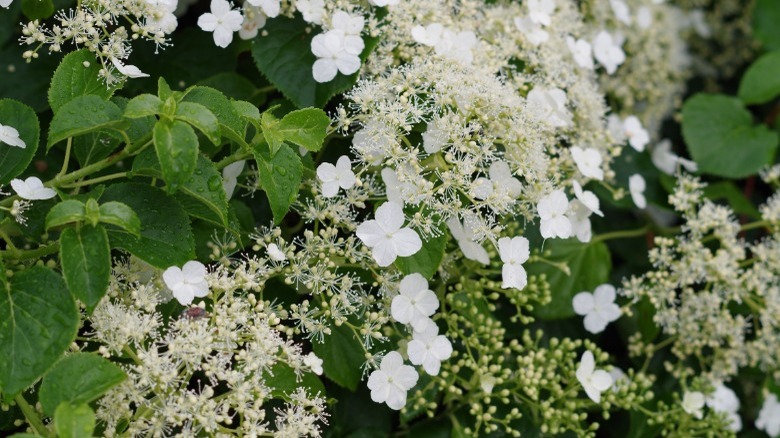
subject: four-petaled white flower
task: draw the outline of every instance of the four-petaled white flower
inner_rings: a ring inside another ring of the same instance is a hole
[[[572,184],[575,196],[589,211],[599,216],[603,217],[603,213],[600,210],[600,203],[598,198],[592,191],[583,190],[579,183],[577,181],[573,181]]]
[[[569,206],[569,202],[564,192],[560,189],[554,191],[540,200],[537,206],[538,213],[541,220],[540,227],[540,231],[543,238],[550,238],[554,237],[567,238],[572,235],[572,226],[570,221],[566,214]]]
[[[18,130],[10,126],[0,124],[0,143],[4,143],[8,145],[22,148],[26,148],[26,144],[19,136]]]
[[[526,36],[528,40],[532,45],[537,46],[545,42],[549,39],[549,33],[543,29],[541,25],[532,21],[529,17],[515,17],[514,22],[517,28],[522,34]]]
[[[28,200],[43,200],[50,199],[56,196],[56,191],[50,188],[44,187],[42,181],[37,177],[31,176],[25,180],[17,179],[13,179],[9,182],[12,188],[21,198]]]
[[[501,260],[504,264],[502,268],[502,288],[515,288],[521,291],[527,284],[527,274],[525,268],[521,265],[529,259],[529,242],[527,238],[520,236],[511,238],[503,237],[498,240],[499,252]]]
[[[234,192],[237,185],[237,178],[242,172],[246,162],[246,160],[241,160],[230,164],[224,167],[222,172],[223,182],[223,187],[227,197],[229,200],[231,198]]]
[[[407,396],[407,392],[416,385],[419,376],[413,367],[408,365],[404,365],[402,356],[397,351],[393,351],[384,356],[380,365],[380,368],[372,372],[368,380],[367,385],[371,392],[371,397],[374,402],[381,403],[386,403],[391,409],[398,410],[402,409],[406,403]]]
[[[631,17],[629,8],[627,4],[621,0],[610,0],[610,4],[614,14],[617,20],[627,25],[631,25]]]
[[[315,81],[322,83],[331,81],[339,71],[346,76],[355,73],[360,68],[361,62],[359,56],[364,47],[364,43],[360,37],[346,35],[342,30],[332,30],[322,34],[317,35],[312,39],[311,46],[311,51],[318,58],[312,66],[312,73]]]
[[[400,283],[399,288],[399,294],[392,299],[391,306],[391,315],[395,321],[405,324],[409,324],[416,330],[421,330],[425,328],[430,318],[439,306],[439,302],[434,292],[428,289],[428,282],[423,276],[418,273],[413,273],[403,278]]]
[[[410,228],[406,227],[402,228],[405,219],[402,208],[399,204],[392,202],[385,202],[376,210],[375,219],[364,222],[358,226],[356,233],[366,246],[372,249],[372,255],[379,266],[386,267],[393,263],[398,256],[407,257],[417,253],[422,247],[422,242],[418,234]]]
[[[410,362],[415,365],[422,365],[427,374],[433,376],[438,375],[442,361],[449,359],[453,351],[450,341],[443,335],[438,335],[438,327],[434,324],[430,324],[422,331],[413,331],[413,338],[407,345],[407,352]]]
[[[278,16],[280,11],[280,0],[246,0],[246,2],[253,6],[260,8],[266,16],[272,18]]]
[[[311,371],[317,375],[321,375],[323,372],[322,364],[323,366],[323,360],[317,356],[314,352],[310,352],[304,357],[303,362],[305,366],[309,367]]]
[[[629,177],[629,191],[631,196],[634,203],[638,208],[643,209],[647,207],[647,202],[645,197],[644,192],[646,188],[646,182],[641,174],[634,174]]]
[[[334,13],[331,19],[332,30],[333,29],[342,31],[345,35],[359,38],[365,24],[365,18],[360,15],[351,15],[344,11],[339,10]]]
[[[444,30],[444,26],[438,23],[432,23],[424,27],[418,24],[411,29],[412,38],[417,42],[426,46],[435,47],[441,40]]]
[[[780,403],[776,395],[771,392],[765,399],[755,423],[756,428],[765,431],[770,437],[777,437],[780,433]]]
[[[230,3],[225,0],[211,0],[210,8],[211,12],[200,16],[197,23],[200,28],[205,31],[213,32],[213,38],[216,45],[223,48],[227,47],[232,41],[234,32],[239,31],[243,22],[243,17],[240,11],[232,9]]]
[[[320,164],[317,169],[317,175],[322,184],[322,195],[327,198],[333,197],[337,195],[339,188],[348,189],[354,186],[356,182],[356,178],[351,168],[351,162],[349,156],[343,155],[337,161],[336,165],[324,162]]]
[[[545,26],[549,26],[551,23],[551,15],[555,9],[556,5],[554,0],[528,0],[527,3],[529,14],[529,19],[533,22]]]
[[[206,268],[202,263],[193,260],[186,262],[182,268],[175,266],[169,267],[163,272],[162,277],[166,285],[172,292],[174,297],[183,305],[190,305],[195,297],[205,297],[209,291],[209,287],[205,277],[207,273]]]
[[[522,192],[522,185],[519,180],[513,177],[508,163],[502,160],[493,161],[489,169],[489,179],[482,177],[475,179],[472,193],[475,198],[482,200],[486,199],[495,193],[500,196],[506,196],[512,199],[517,199]]]
[[[276,244],[272,243],[267,246],[268,257],[272,260],[277,262],[281,262],[286,260],[287,258],[284,252],[276,245]]]
[[[249,3],[244,3],[243,10],[244,20],[239,31],[239,37],[244,40],[249,40],[254,38],[257,36],[259,29],[262,29],[265,25],[267,16],[259,7],[250,5]]]
[[[575,40],[572,36],[567,36],[566,40],[568,48],[571,52],[576,63],[581,67],[590,70],[594,70],[594,64],[591,44],[587,41],[583,39],[579,39]]]
[[[705,400],[704,396],[701,392],[697,391],[689,392],[691,391],[685,391],[681,404],[684,411],[698,419],[701,419],[703,416],[703,409],[705,404]]]
[[[324,0],[297,0],[295,4],[296,8],[303,16],[304,21],[315,24],[322,24],[322,19],[325,13]]]
[[[530,91],[527,96],[527,100],[528,104],[536,113],[537,118],[549,124],[554,127],[565,127],[571,124],[572,120],[571,115],[566,108],[567,96],[565,91],[557,88],[546,88],[541,86],[537,86]]]
[[[672,144],[668,139],[664,139],[657,144],[652,150],[651,159],[654,165],[663,172],[669,175],[673,175],[676,173],[678,166],[681,166],[689,172],[696,172],[698,168],[697,164],[690,160],[680,157],[671,151]]]
[[[137,67],[133,65],[124,65],[117,59],[111,56],[111,60],[114,66],[120,73],[129,78],[138,78],[149,77],[149,74],[144,73]]]
[[[570,150],[573,159],[578,169],[583,176],[599,180],[603,180],[604,174],[601,166],[603,159],[600,153],[594,148],[583,149],[574,145]]]
[[[457,242],[465,257],[471,260],[477,261],[485,265],[489,264],[489,257],[487,251],[479,243],[475,241],[475,236],[473,230],[469,225],[468,217],[464,217],[464,222],[462,225],[457,217],[450,217],[446,223],[451,232],[452,236]]]
[[[580,364],[576,371],[576,376],[589,398],[596,403],[600,403],[600,397],[601,393],[607,390],[611,387],[613,382],[612,377],[609,373],[604,370],[595,370],[595,360],[592,352],[586,349],[581,358]]]
[[[592,211],[587,207],[578,199],[572,199],[569,204],[569,208],[566,215],[568,217],[572,227],[572,233],[580,242],[590,242],[592,235],[592,230],[590,218]]]
[[[593,42],[593,53],[596,60],[603,66],[609,75],[613,74],[617,69],[626,59],[625,54],[621,48],[622,42],[617,41],[612,35],[605,31],[602,31],[598,33]]]
[[[636,151],[641,152],[644,150],[650,139],[649,134],[643,127],[639,119],[635,116],[628,116],[623,122],[623,126],[624,132],[630,144]]]
[[[729,428],[736,433],[742,429],[742,422],[738,411],[740,407],[740,402],[735,392],[721,383],[719,383],[715,386],[715,390],[705,398],[705,404],[716,412],[723,413],[730,421]]]
[[[580,292],[573,297],[572,304],[575,312],[579,315],[585,316],[584,321],[585,329],[589,332],[595,334],[602,332],[610,322],[616,321],[621,315],[620,307],[615,304],[616,292],[614,287],[609,284],[602,284],[595,288],[594,294],[586,291]]]
[[[420,25],[413,27],[411,31],[412,37],[416,42],[427,46],[434,47],[436,53],[444,58],[453,60],[465,64],[470,64],[473,59],[472,49],[476,46],[477,42],[476,34],[472,31],[464,31],[456,32],[445,27],[438,23],[432,23],[424,27]]]

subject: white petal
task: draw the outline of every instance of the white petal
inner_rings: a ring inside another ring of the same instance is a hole
[[[328,198],[335,197],[338,193],[340,186],[339,181],[335,180],[324,182],[321,185],[321,192],[323,197]]]
[[[205,31],[209,32],[213,32],[217,28],[219,19],[212,13],[203,13],[199,18],[197,23],[200,28]]]
[[[386,402],[388,407],[395,410],[400,410],[404,407],[406,403],[407,393],[397,388],[392,387],[389,389],[388,396]]]
[[[461,250],[466,258],[479,262],[487,266],[490,263],[489,256],[487,252],[484,247],[477,243],[470,240],[457,240],[458,243]]]
[[[416,232],[409,228],[404,228],[397,231],[393,236],[392,241],[395,246],[398,255],[402,257],[407,257],[416,254],[422,247],[422,241]]]
[[[593,295],[589,292],[580,292],[573,297],[572,301],[572,305],[575,312],[579,315],[586,315],[590,313],[594,310],[595,306]]]
[[[398,322],[404,324],[409,324],[416,311],[407,297],[399,294],[398,296],[394,297],[391,303],[391,316]]]
[[[593,296],[594,300],[597,306],[602,306],[607,304],[614,303],[616,296],[616,291],[614,287],[610,284],[603,284],[596,287]]]
[[[405,220],[405,219],[402,207],[398,204],[393,202],[385,202],[377,209],[375,214],[376,220],[385,231],[389,233],[392,233],[399,230],[402,226]]]
[[[203,264],[198,261],[187,261],[182,268],[182,273],[185,278],[185,281],[192,282],[199,282],[206,276],[207,272],[206,268]]]
[[[173,266],[168,268],[163,272],[162,277],[167,287],[172,290],[180,284],[184,282],[185,278],[180,267]]]
[[[595,388],[601,392],[605,391],[610,388],[613,382],[611,375],[607,372],[603,370],[596,370],[593,374],[591,378],[591,383]]]
[[[381,242],[387,240],[387,232],[380,226],[376,220],[369,220],[359,225],[356,230],[356,234],[367,247],[372,248]]]
[[[381,267],[387,267],[395,261],[398,255],[397,250],[392,240],[384,238],[377,243],[372,249],[372,256],[376,262]]]
[[[225,48],[232,42],[233,36],[233,31],[219,25],[213,32],[213,38],[215,43],[218,47]]]
[[[327,58],[320,58],[313,64],[312,69],[312,75],[316,82],[323,83],[331,81],[335,77],[338,72],[338,68],[334,60]]]
[[[350,75],[356,72],[360,69],[361,63],[360,58],[356,55],[345,52],[340,52],[337,56],[335,60],[338,70],[345,75]]]
[[[587,331],[591,333],[596,334],[601,333],[607,326],[608,322],[604,320],[600,314],[596,312],[591,312],[586,315],[584,319],[584,326]]]
[[[522,290],[527,284],[527,274],[524,268],[520,265],[504,264],[502,270],[502,288],[515,288]]]

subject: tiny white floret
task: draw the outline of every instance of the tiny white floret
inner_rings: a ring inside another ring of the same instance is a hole
[[[386,267],[393,263],[398,256],[407,257],[417,253],[422,247],[422,242],[418,234],[409,227],[402,227],[405,219],[402,208],[399,204],[392,202],[385,202],[376,211],[376,219],[367,221],[358,226],[356,233],[366,246],[372,249],[372,255],[379,266]]]
[[[22,148],[26,148],[26,144],[19,136],[18,130],[13,127],[1,124],[0,125],[0,142],[12,146]]]
[[[573,297],[572,304],[575,312],[579,315],[585,316],[584,321],[585,329],[589,332],[595,334],[602,332],[610,322],[617,320],[621,315],[620,307],[615,304],[616,292],[614,287],[609,284],[602,284],[597,287],[593,293],[585,291],[578,293]]]
[[[21,198],[28,200],[43,200],[50,199],[56,196],[56,191],[50,188],[44,187],[42,181],[37,177],[31,176],[24,180],[18,179],[13,179],[9,182],[12,188]]]
[[[629,191],[631,196],[634,203],[638,208],[643,209],[647,207],[647,203],[646,198],[644,194],[646,187],[646,182],[641,174],[634,174],[629,177]]]
[[[163,273],[162,277],[166,285],[172,292],[174,297],[183,305],[190,305],[195,297],[205,297],[209,291],[209,287],[205,277],[207,273],[206,267],[201,263],[195,260],[186,262],[182,268],[175,266],[167,268]]]
[[[687,390],[684,394],[681,404],[684,411],[698,419],[701,419],[703,416],[703,409],[705,404],[705,400],[704,396],[701,392],[697,391],[691,392]]]
[[[501,260],[504,264],[502,268],[502,288],[515,288],[521,290],[527,285],[527,274],[525,268],[521,265],[528,260],[530,255],[528,238],[520,236],[511,238],[503,237],[498,240],[499,252]]]
[[[214,41],[217,46],[223,48],[227,47],[232,41],[234,32],[239,31],[243,22],[243,17],[240,11],[232,9],[230,3],[225,0],[211,0],[210,8],[211,12],[200,16],[197,23],[200,28],[205,31],[212,32]]]
[[[433,314],[439,306],[439,301],[434,292],[429,289],[427,280],[418,273],[413,273],[403,278],[399,286],[399,294],[392,299],[391,306],[391,315],[395,321],[405,324],[409,324],[416,330],[420,330],[424,329]]]
[[[351,166],[351,161],[348,156],[342,155],[337,161],[336,165],[329,163],[321,163],[316,172],[319,179],[322,183],[322,195],[328,199],[337,195],[339,188],[348,189],[352,188],[356,182],[356,178]]]
[[[600,403],[600,397],[601,393],[607,390],[611,387],[613,382],[612,377],[609,373],[601,369],[595,370],[595,359],[592,352],[588,350],[583,353],[580,364],[576,371],[576,376],[589,398],[596,403]]]
[[[391,409],[400,410],[405,406],[407,397],[407,392],[417,384],[419,376],[413,367],[404,364],[402,356],[397,351],[393,351],[384,356],[380,365],[380,368],[372,372],[368,380],[367,385],[371,392],[371,399],[377,403],[386,403]]]
[[[433,376],[438,375],[442,361],[449,359],[453,351],[450,341],[443,335],[438,335],[438,327],[434,324],[430,324],[422,331],[414,331],[413,338],[407,345],[407,352],[410,362],[415,365],[422,365],[427,374]]]

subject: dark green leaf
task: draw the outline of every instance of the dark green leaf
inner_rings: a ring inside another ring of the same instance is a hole
[[[108,187],[101,198],[103,202],[117,201],[128,205],[137,215],[141,222],[141,237],[137,238],[126,231],[114,227],[108,230],[111,246],[123,248],[145,261],[156,267],[163,269],[174,265],[179,266],[194,258],[194,241],[187,214],[175,199],[159,189],[148,185],[133,183],[120,183]]]
[[[52,0],[22,0],[22,9],[25,16],[30,20],[39,20],[47,18],[53,15],[55,8]]]
[[[274,156],[270,158],[270,152],[264,144],[254,148],[254,153],[258,166],[259,178],[269,200],[276,225],[280,223],[297,197],[302,179],[302,166],[300,158],[289,146],[283,145]]]
[[[186,122],[199,130],[215,145],[219,145],[221,137],[220,133],[219,122],[212,112],[202,105],[190,102],[180,102],[176,109],[175,118]]]
[[[157,120],[156,116],[148,116],[129,120],[129,126],[124,130],[132,144],[137,145],[140,143],[144,143],[151,139],[153,128]],[[129,100],[123,97],[114,96],[111,100],[113,102],[124,112],[129,102]]]
[[[175,191],[193,175],[197,163],[198,151],[198,139],[192,127],[186,123],[179,121],[159,120],[155,126],[153,135],[156,152],[164,179],[170,192]]]
[[[124,116],[128,118],[139,118],[143,117],[154,116],[161,112],[162,100],[157,96],[150,94],[141,94],[130,100],[124,110]]]
[[[547,259],[551,261],[568,267],[570,271],[568,274],[556,267],[544,262],[530,263],[525,267],[529,275],[545,275],[550,286],[552,294],[552,299],[550,303],[535,310],[535,315],[543,319],[558,319],[567,318],[575,315],[572,305],[572,297],[582,291],[593,291],[596,286],[608,282],[611,268],[611,257],[607,246],[602,242],[582,243],[575,239],[550,239],[545,242],[545,253],[550,251],[551,255]]]
[[[100,205],[99,212],[100,222],[106,223],[118,226],[133,235],[140,236],[141,225],[140,220],[134,211],[128,206],[120,202],[108,202]]]
[[[243,76],[233,72],[223,72],[199,82],[198,85],[213,88],[221,92],[230,99],[237,99],[254,100],[253,98],[258,92],[253,83]]]
[[[93,95],[86,95],[77,97],[64,104],[55,114],[50,125],[48,143],[49,147],[67,138],[111,128],[121,128],[128,123],[122,119],[122,112],[115,103],[104,100],[100,97]]]
[[[15,128],[19,133],[20,139],[25,142],[25,148],[10,146],[0,141],[0,184],[7,184],[24,171],[32,160],[38,147],[40,132],[40,128],[37,116],[31,108],[19,102],[9,99],[0,99],[0,123]]]
[[[216,116],[219,122],[222,135],[230,139],[244,144],[244,134],[243,130],[244,124],[234,109],[231,103],[221,92],[209,87],[196,86],[188,91],[184,97],[182,102],[189,102],[198,103],[204,106]]]
[[[121,140],[107,132],[96,132],[80,136],[73,139],[72,146],[73,153],[81,165],[84,166],[94,163],[103,159],[110,155],[119,145]]]
[[[68,228],[63,231],[60,237],[60,260],[64,277],[67,285],[72,294],[86,305],[88,313],[91,313],[108,289],[111,267],[111,259],[108,239],[105,229],[100,225],[95,227],[86,224],[79,228]]]
[[[442,235],[424,242],[422,247],[418,252],[411,256],[407,257],[398,257],[395,262],[396,267],[402,272],[407,275],[413,273],[419,273],[430,280],[436,272],[443,258],[448,238],[447,233]]]
[[[79,96],[90,95],[98,96],[106,100],[114,93],[116,87],[107,87],[100,77],[99,72],[103,66],[96,59],[94,54],[85,49],[81,49],[65,56],[53,75],[48,94],[49,104],[55,113],[68,102]]]
[[[79,352],[68,355],[61,360],[44,376],[39,395],[39,400],[47,416],[53,414],[58,405],[63,402],[69,402],[73,404],[89,403],[97,399],[112,387],[122,382],[126,377],[125,372],[108,360],[94,353]]]
[[[54,416],[54,423],[58,438],[79,438],[92,437],[95,427],[95,414],[87,404],[73,405],[67,402],[62,402],[56,409]]]
[[[741,80],[739,87],[738,96],[744,103],[749,105],[766,103],[772,100],[780,94],[780,52],[770,52],[757,59],[746,71]]]
[[[66,224],[80,221],[86,218],[85,204],[77,200],[71,199],[60,202],[50,209],[46,217],[46,229],[48,229]]]
[[[325,388],[319,378],[314,373],[304,373],[300,379],[292,368],[288,365],[282,362],[278,362],[271,368],[270,372],[266,372],[266,380],[269,384],[272,396],[285,398],[294,392],[300,387],[304,387],[311,396],[315,395],[326,396]]]
[[[753,125],[752,117],[737,98],[722,95],[698,94],[686,101],[682,109],[683,119],[682,127],[685,140],[691,156],[698,165],[701,172],[729,178],[741,178],[754,174],[761,168],[771,162],[778,144],[778,135],[763,125]]]
[[[313,342],[313,349],[316,355],[323,360],[323,369],[326,376],[338,384],[354,392],[361,379],[361,367],[365,359],[361,342],[346,325],[331,327],[332,333],[321,343]]]
[[[752,15],[753,19],[753,31],[754,35],[764,46],[767,50],[780,50],[780,26],[777,24],[780,23],[780,3],[776,0],[756,0]]]
[[[61,277],[49,269],[39,266],[34,266],[13,276],[10,280],[10,288],[0,291],[0,358],[0,390],[8,396],[12,396],[27,388],[54,364],[75,338],[80,318],[76,304]]]

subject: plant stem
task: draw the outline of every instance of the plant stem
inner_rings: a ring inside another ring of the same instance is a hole
[[[607,240],[627,238],[638,237],[644,235],[651,230],[649,225],[646,225],[638,229],[616,231],[602,234],[596,236],[592,239],[591,243],[602,242]]]
[[[127,176],[128,172],[119,172],[115,173],[77,182],[69,184],[63,184],[59,187],[68,188],[74,188],[81,187],[115,179],[120,178]]]
[[[65,175],[67,172],[70,157],[72,145],[72,137],[68,137],[66,147],[65,154],[62,167],[60,171],[57,175],[59,177]]]
[[[253,155],[242,151],[233,154],[229,156],[224,158],[215,164],[215,167],[220,170],[229,165],[236,162],[247,159],[251,158]]]
[[[48,431],[35,410],[24,398],[22,394],[18,394],[14,399],[30,425],[35,430],[37,434],[44,436],[48,436]]]
[[[59,242],[54,242],[52,244],[35,249],[28,250],[8,249],[4,251],[0,251],[0,257],[7,259],[12,259],[19,260],[37,258],[57,252],[60,246]]]

